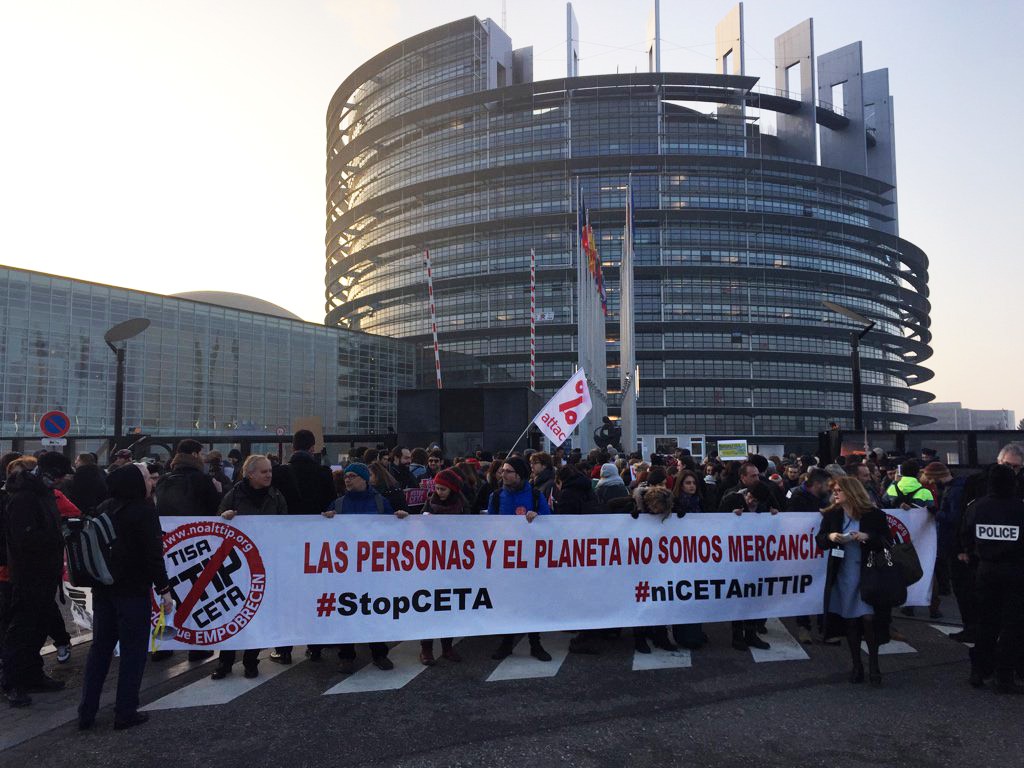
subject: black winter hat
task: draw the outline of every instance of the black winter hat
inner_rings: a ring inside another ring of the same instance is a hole
[[[513,468],[518,476],[523,480],[527,480],[530,475],[530,470],[526,460],[519,456],[512,456],[507,458],[504,462]]]

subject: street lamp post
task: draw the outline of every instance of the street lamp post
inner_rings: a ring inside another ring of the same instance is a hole
[[[118,442],[123,436],[123,414],[124,402],[126,342],[145,331],[150,325],[151,321],[145,318],[133,318],[118,324],[106,331],[104,335],[104,340],[116,356],[117,364],[115,390],[113,451],[117,448]]]
[[[864,432],[861,375],[859,351],[859,345],[862,338],[877,324],[856,311],[823,299],[822,305],[826,308],[851,320],[863,326],[862,330],[851,332],[850,341],[851,349],[852,390],[854,417],[854,428],[859,433]]]

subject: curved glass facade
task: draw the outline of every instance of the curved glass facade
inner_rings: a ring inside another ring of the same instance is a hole
[[[618,269],[629,180],[635,195],[635,323],[641,383],[638,434],[812,435],[832,420],[852,427],[850,323],[821,307],[824,299],[843,305],[875,321],[876,327],[860,344],[866,427],[899,430],[917,422],[908,407],[932,398],[914,387],[932,376],[921,363],[931,355],[926,255],[895,234],[893,186],[878,179],[785,156],[785,144],[757,127],[766,110],[749,77],[670,73],[592,76],[494,86],[495,28],[472,17],[412,37],[363,64],[337,91],[327,114],[326,322],[430,345],[431,341],[423,250],[431,254],[441,349],[479,357],[494,375],[529,382],[530,249],[537,257],[537,389],[546,396],[563,383],[576,365],[576,183],[583,189],[603,260],[609,297],[608,381],[618,381]],[[776,97],[780,110],[800,104]]]

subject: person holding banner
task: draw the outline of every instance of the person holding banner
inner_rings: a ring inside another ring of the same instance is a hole
[[[869,656],[869,680],[874,687],[882,684],[878,658],[880,639],[887,630],[889,610],[880,610],[862,601],[860,593],[860,582],[869,552],[882,550],[890,541],[890,530],[885,514],[872,504],[862,484],[854,476],[834,477],[833,504],[824,510],[821,526],[816,536],[817,546],[829,555],[824,597],[824,613],[835,614],[845,619],[848,643],[852,664],[850,683],[863,683],[864,675],[861,654],[861,640],[866,640]]]
[[[223,498],[219,510],[222,519],[231,520],[237,515],[288,515],[288,508],[284,495],[272,486],[272,466],[270,460],[258,453],[246,458],[241,470],[242,477]],[[236,650],[221,650],[217,665],[210,677],[215,680],[223,679],[231,673],[236,657]],[[259,654],[261,649],[246,649],[242,658],[245,678],[254,678],[258,676]]]
[[[529,524],[539,515],[550,515],[551,511],[546,501],[541,494],[532,487],[528,481],[530,470],[525,459],[517,455],[511,455],[503,463],[499,471],[502,484],[500,489],[491,493],[487,508],[488,514],[513,515],[523,516]],[[529,633],[530,652],[533,657],[541,661],[551,661],[551,656],[542,646],[539,633]],[[501,660],[511,655],[514,645],[514,635],[504,635],[498,647],[491,658],[495,660]]]
[[[336,513],[345,514],[393,514],[397,517],[404,518],[409,514],[403,510],[394,511],[388,500],[380,495],[370,484],[370,470],[365,464],[354,462],[344,468],[345,495],[336,500],[325,516],[333,518]],[[383,642],[373,642],[369,644],[373,665],[384,672],[394,669],[393,663],[388,657],[388,645]],[[339,670],[342,674],[352,674],[355,670],[354,664],[356,656],[354,644],[346,643],[338,646]]]
[[[97,508],[97,514],[111,513],[116,535],[110,554],[113,585],[93,588],[93,637],[85,668],[81,702],[78,708],[78,728],[85,731],[93,726],[115,647],[120,643],[120,656],[115,707],[114,730],[121,730],[148,722],[148,713],[138,711],[140,687],[147,657],[153,588],[160,597],[165,615],[174,614],[174,603],[164,561],[162,534],[156,510],[151,500],[157,480],[145,463],[126,465],[110,473],[108,480],[111,497]]]
[[[425,503],[423,513],[428,515],[471,514],[472,510],[462,491],[464,478],[453,468],[440,470],[433,478],[434,486]],[[462,662],[462,656],[453,648],[453,637],[441,638],[442,658],[452,662]],[[426,666],[433,666],[436,662],[433,651],[433,639],[421,640],[420,662]]]

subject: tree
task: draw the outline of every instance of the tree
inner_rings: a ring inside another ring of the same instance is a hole
[[[1019,431],[1024,431],[1024,418],[1023,418],[1018,422],[1017,429]]]

